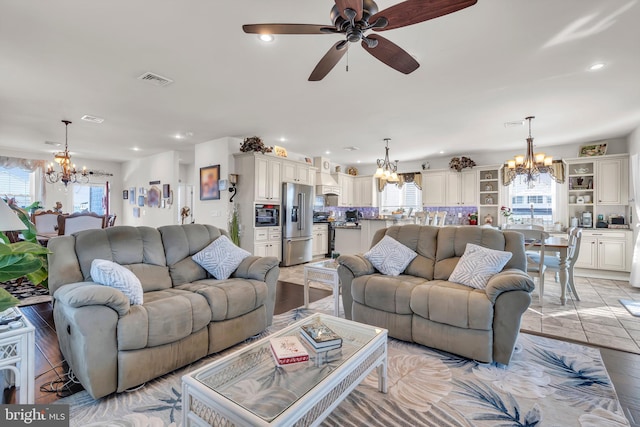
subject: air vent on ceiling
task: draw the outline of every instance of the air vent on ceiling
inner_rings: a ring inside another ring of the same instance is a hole
[[[354,151],[359,150],[359,147],[353,146],[348,146],[343,148],[345,149],[343,150],[350,151]]]
[[[143,81],[147,82],[156,86],[166,86],[174,82],[173,80],[151,72],[146,72],[137,78]]]
[[[47,145],[58,147],[60,147],[62,144],[58,142],[49,141],[45,141],[44,144]]]
[[[104,120],[105,119],[94,116],[89,115],[85,115],[80,118],[83,120],[88,121],[94,123],[99,123],[97,124],[104,122]]]
[[[509,127],[519,127],[524,125],[524,120],[519,120],[517,121],[505,122],[504,125],[504,127],[508,128]]]

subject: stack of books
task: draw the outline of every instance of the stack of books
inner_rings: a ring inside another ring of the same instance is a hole
[[[270,338],[270,345],[273,357],[277,365],[280,366],[308,361],[310,356],[300,341],[296,336],[286,336],[282,337]]]
[[[311,346],[316,352],[327,351],[340,348],[342,345],[342,338],[332,330],[325,324],[320,321],[301,326],[301,335]]]

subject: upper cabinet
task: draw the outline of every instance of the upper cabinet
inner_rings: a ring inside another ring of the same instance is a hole
[[[617,158],[615,159],[598,160],[596,163],[596,183],[597,181],[596,191],[597,203],[603,205],[628,205],[628,158]]]
[[[475,170],[459,172],[447,171],[442,170],[440,171],[431,171],[423,172],[423,204],[426,206],[476,206],[477,182],[477,175]]]
[[[308,185],[314,185],[315,181],[315,168],[312,169],[309,165],[302,164],[298,164],[293,162],[287,161],[283,161],[282,168],[282,181]]]
[[[338,173],[339,174],[332,175],[336,180],[340,188],[340,193],[338,197],[338,206],[345,207],[351,207],[358,206],[354,204],[354,177],[346,174]]]
[[[362,207],[374,207],[378,205],[378,199],[377,197],[378,193],[376,187],[376,180],[371,176],[357,176],[354,178],[353,193],[353,206]]]
[[[276,159],[272,159],[265,156],[261,158],[256,156],[255,161],[255,186],[255,195],[254,199],[257,201],[272,202],[279,202],[281,197],[282,169],[282,165],[280,161]]]

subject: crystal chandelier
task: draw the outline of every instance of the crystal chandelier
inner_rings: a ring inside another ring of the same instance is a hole
[[[529,135],[527,139],[527,150],[525,155],[518,155],[512,160],[507,160],[507,172],[511,181],[517,176],[524,177],[525,182],[531,186],[541,173],[551,172],[552,157],[548,157],[543,153],[534,153],[533,148],[533,138],[531,135],[531,121],[536,116],[530,116],[525,118],[529,124]]]
[[[46,182],[51,184],[62,181],[66,187],[69,182],[74,183],[88,183],[89,179],[86,167],[83,167],[82,171],[77,171],[75,165],[71,163],[71,158],[68,149],[68,125],[73,122],[66,120],[62,120],[65,125],[65,148],[63,152],[59,152],[54,155],[54,161],[60,165],[60,171],[54,171],[54,163],[49,164],[45,173],[45,178]]]
[[[397,172],[397,166],[398,160],[395,161],[395,163],[391,163],[389,159],[389,149],[388,144],[391,139],[386,137],[384,140],[386,143],[385,151],[385,155],[384,159],[377,159],[377,169],[374,178],[384,178],[388,182],[399,182],[399,178]]]

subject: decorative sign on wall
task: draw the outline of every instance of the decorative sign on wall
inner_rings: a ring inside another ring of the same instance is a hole
[[[154,185],[158,185],[162,182],[160,180],[156,180],[154,181],[150,181],[149,184],[150,186]]]

